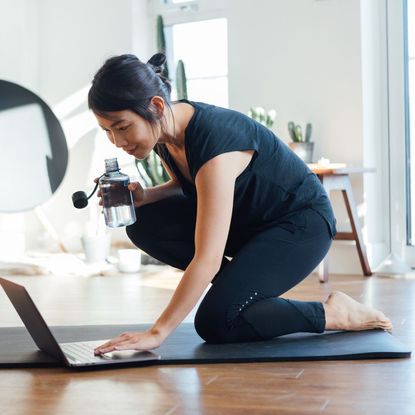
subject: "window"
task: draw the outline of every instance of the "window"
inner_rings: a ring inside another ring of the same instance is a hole
[[[409,161],[407,165],[408,170],[407,177],[409,177],[408,190],[409,209],[408,222],[408,243],[413,246],[415,242],[415,168],[411,168],[411,165],[415,159],[415,0],[406,0],[406,30],[405,67],[406,77],[405,81],[406,89],[405,93],[406,99],[406,130],[407,148],[409,151]]]
[[[176,86],[175,82],[177,62],[181,59],[184,63],[187,81],[187,95],[189,100],[200,101],[209,103],[228,108],[228,55],[226,5],[226,1],[220,0],[153,0],[153,16],[162,15],[164,20],[166,43],[166,51],[169,69],[169,77],[173,80],[172,100],[177,99]]]
[[[162,2],[165,4],[176,4],[188,2],[191,1],[195,1],[193,0],[163,0]]]
[[[217,19],[213,19],[173,25],[171,29],[171,46],[174,64],[169,66],[175,68],[179,59],[184,61],[186,74],[188,98],[195,101],[202,101],[224,107],[228,107],[228,75],[227,70],[228,66],[227,55],[227,21],[224,17]]]

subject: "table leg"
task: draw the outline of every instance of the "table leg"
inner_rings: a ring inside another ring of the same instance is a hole
[[[341,240],[355,240],[357,251],[364,275],[368,276],[372,275],[371,269],[368,261],[364,242],[359,219],[350,181],[349,175],[345,174],[340,175],[323,175],[319,176],[323,186],[330,197],[331,190],[339,190],[342,192],[351,226],[353,232],[339,232],[334,239]],[[322,267],[319,268],[319,278],[320,282],[328,282],[328,256],[327,254],[323,261]]]
[[[329,258],[327,254],[326,257],[323,259],[318,268],[318,273],[319,281],[322,283],[328,282],[328,278]]]
[[[353,234],[362,268],[363,272],[365,276],[370,276],[372,274],[368,260],[365,246],[361,229],[360,222],[358,217],[357,210],[353,195],[350,179],[348,175],[343,177],[343,187],[342,192],[343,196],[346,206],[352,229]]]

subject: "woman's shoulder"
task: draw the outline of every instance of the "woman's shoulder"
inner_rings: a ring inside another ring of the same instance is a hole
[[[188,130],[189,133],[193,131],[200,135],[201,133],[210,134],[217,132],[222,135],[236,133],[240,135],[245,131],[253,133],[256,127],[254,120],[253,120],[245,114],[239,111],[200,101],[180,100],[180,102],[185,102],[191,105],[195,108],[195,114],[191,121]]]
[[[230,116],[228,115],[232,115],[236,117],[240,117],[245,118],[252,121],[247,115],[239,111],[232,109],[209,103],[200,101],[196,101],[185,99],[181,99],[173,102],[175,103],[180,102],[190,104],[195,108],[204,112],[211,113],[216,115],[220,115],[224,114]]]

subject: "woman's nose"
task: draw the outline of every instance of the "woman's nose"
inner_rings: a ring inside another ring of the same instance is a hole
[[[124,147],[128,144],[126,140],[121,137],[117,137],[115,133],[113,133],[113,137],[114,143],[116,146],[116,147],[120,148]]]

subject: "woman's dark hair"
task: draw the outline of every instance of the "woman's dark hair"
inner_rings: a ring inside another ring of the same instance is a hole
[[[161,73],[166,57],[163,53],[155,53],[147,63],[140,61],[135,55],[127,54],[112,57],[106,60],[104,64],[94,76],[91,87],[88,94],[88,105],[91,110],[99,115],[105,117],[106,112],[126,110],[131,110],[145,119],[153,126],[158,123],[160,123],[160,119],[154,111],[149,108],[151,98],[156,95],[163,98],[170,110],[171,110],[170,104],[171,84]]]

